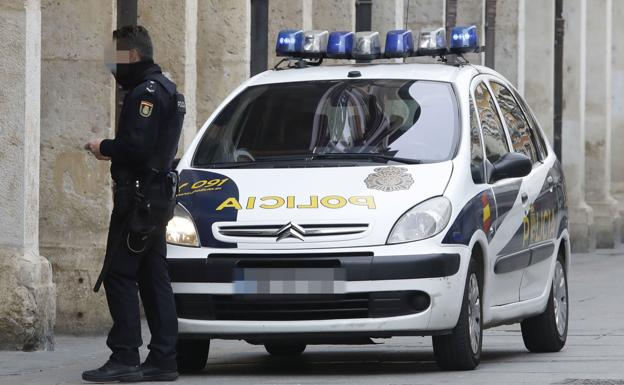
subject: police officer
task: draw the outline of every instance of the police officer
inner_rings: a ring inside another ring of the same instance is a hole
[[[161,68],[152,61],[153,47],[147,30],[140,26],[126,26],[113,32],[114,58],[111,68],[114,77],[127,93],[124,99],[115,139],[90,141],[85,146],[98,160],[111,160],[111,174],[114,184],[114,206],[110,223],[104,267],[95,289],[103,281],[113,325],[108,335],[107,344],[112,351],[109,360],[100,368],[83,372],[83,380],[100,382],[115,381],[172,381],[178,377],[176,362],[177,320],[174,299],[166,263],[165,228],[175,206],[176,174],[171,172],[173,160],[177,149],[185,108],[183,96],[177,92],[175,84],[162,75]],[[148,358],[141,365],[138,348],[142,345],[139,301],[140,294],[151,334]]]

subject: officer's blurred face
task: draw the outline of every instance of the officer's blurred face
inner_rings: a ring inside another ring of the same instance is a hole
[[[112,40],[105,48],[105,62],[107,67],[112,74],[116,74],[118,71],[119,65],[136,63],[140,61],[140,56],[137,50],[133,48],[129,48],[122,41]]]

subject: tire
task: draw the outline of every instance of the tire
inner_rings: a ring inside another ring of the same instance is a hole
[[[208,357],[210,344],[210,340],[179,340],[177,344],[177,361],[178,371],[181,373],[196,373],[202,371],[206,365]]]
[[[549,297],[546,309],[542,314],[526,319],[521,322],[521,327],[523,340],[526,347],[530,352],[558,352],[563,348],[566,342],[568,329],[569,302],[568,293],[567,277],[562,256],[560,255],[557,260]]]
[[[307,346],[306,344],[280,343],[268,343],[264,345],[266,350],[271,356],[284,357],[293,357],[301,355],[305,350]]]
[[[481,304],[482,282],[481,268],[476,260],[472,259],[469,265],[460,315],[456,326],[450,334],[432,337],[434,353],[437,364],[442,370],[474,370],[479,364],[481,355],[483,331],[482,322],[482,308]]]

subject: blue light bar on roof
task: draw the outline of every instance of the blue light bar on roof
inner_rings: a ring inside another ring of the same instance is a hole
[[[451,34],[450,48],[451,52],[456,53],[462,53],[475,52],[479,47],[477,32],[476,26],[473,25],[469,26],[458,26],[453,28]]]
[[[385,52],[384,55],[388,58],[403,58],[411,56],[414,50],[414,45],[413,34],[411,30],[392,30],[387,33],[386,38]]]
[[[303,49],[304,41],[304,30],[293,30],[284,30],[280,31],[277,38],[276,47],[276,56],[280,57],[285,56],[300,56]]]
[[[353,48],[354,38],[354,33],[349,31],[340,31],[338,32],[332,32],[329,34],[327,46],[327,57],[334,59],[350,59]]]

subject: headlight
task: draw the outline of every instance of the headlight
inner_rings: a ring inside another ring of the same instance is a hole
[[[412,208],[402,215],[396,223],[389,235],[387,243],[391,244],[407,242],[420,240],[434,236],[440,233],[446,226],[450,220],[451,212],[451,203],[447,198],[440,196],[423,202]]]
[[[194,247],[200,247],[199,239],[193,219],[187,210],[182,205],[177,204],[174,210],[173,218],[168,222],[166,230],[166,241],[171,244]]]

